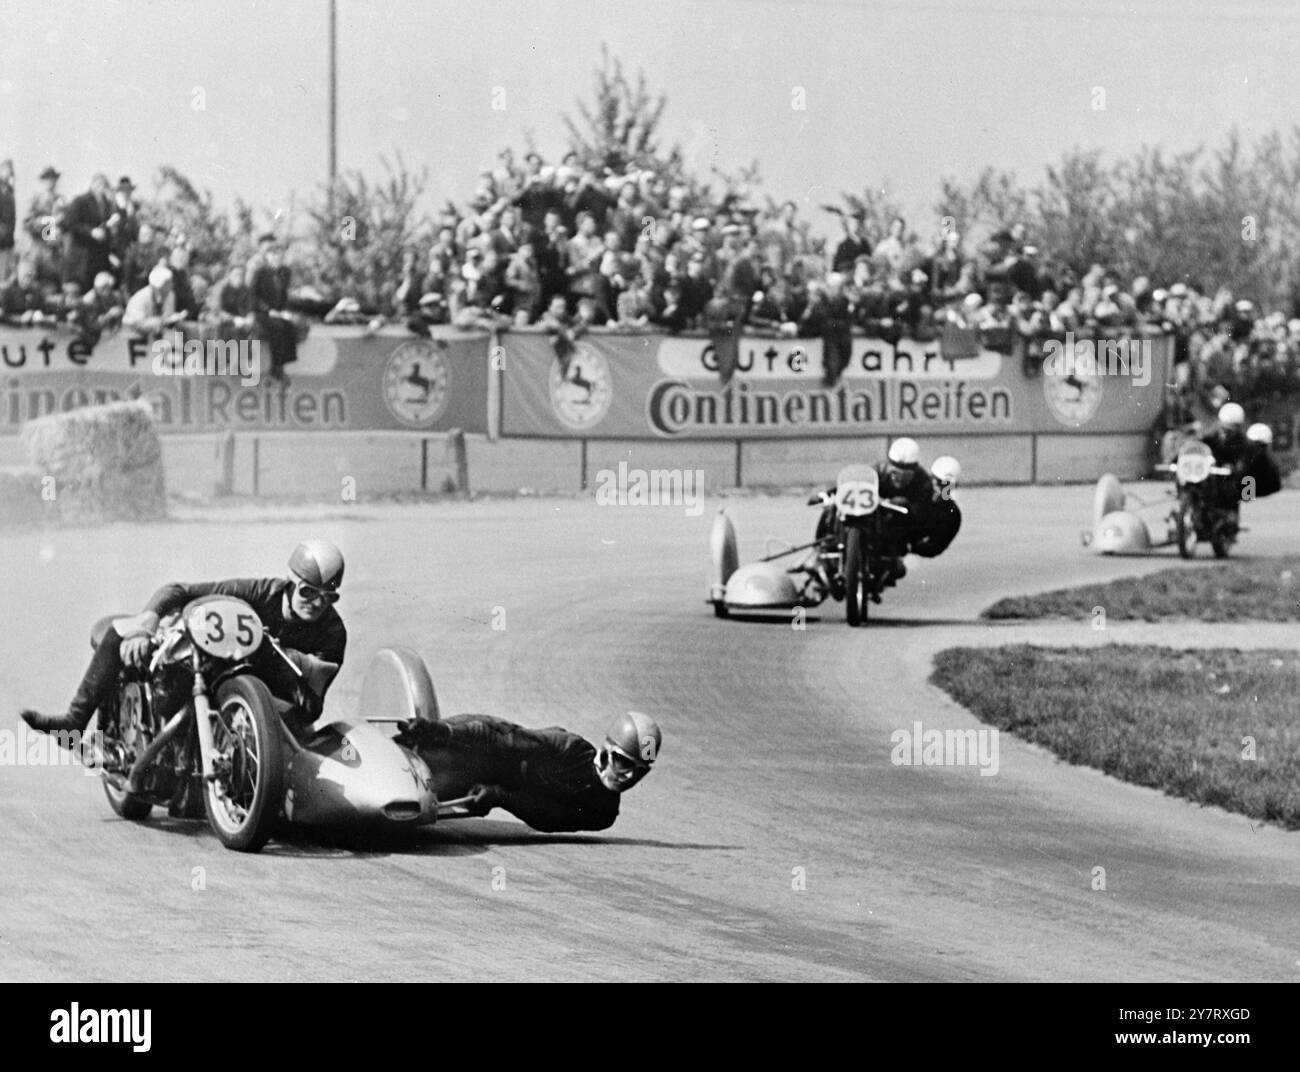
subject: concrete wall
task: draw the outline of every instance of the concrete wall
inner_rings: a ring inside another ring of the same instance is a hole
[[[1144,435],[1041,435],[1037,437],[1037,483],[1094,482],[1102,473],[1111,472],[1123,480],[1135,479],[1147,472],[1150,463],[1147,455],[1148,437]]]
[[[571,494],[594,485],[602,468],[702,470],[708,492],[740,485],[775,488],[828,484],[842,464],[883,458],[890,441],[883,437],[742,441],[644,441],[505,439],[491,442],[481,435],[464,436],[470,491],[478,493],[515,493],[525,488],[540,494]],[[234,437],[232,492],[238,494],[334,501],[405,492],[438,492],[457,484],[457,463],[452,436],[400,432],[282,433],[243,433]],[[1089,482],[1109,471],[1128,481],[1145,473],[1147,462],[1145,435],[1037,435],[927,437],[918,440],[925,460],[951,453],[962,463],[964,484]],[[161,436],[168,492],[173,494],[212,496],[222,473],[220,434]],[[0,437],[0,466],[27,464],[16,437]]]

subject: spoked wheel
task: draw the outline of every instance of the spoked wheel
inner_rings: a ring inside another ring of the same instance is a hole
[[[866,581],[864,537],[862,531],[855,527],[848,527],[845,533],[845,551],[843,569],[845,596],[846,619],[849,626],[854,627],[865,624],[868,616],[869,596]]]
[[[1198,540],[1196,529],[1195,508],[1190,496],[1185,494],[1179,497],[1176,509],[1176,522],[1177,540],[1180,556],[1185,559],[1190,559],[1195,556]]]
[[[204,802],[210,826],[225,846],[236,851],[257,852],[265,845],[278,821],[283,797],[284,760],[279,721],[269,689],[258,679],[247,675],[228,679],[218,688],[213,716],[213,733],[215,753],[215,777],[204,785]]]

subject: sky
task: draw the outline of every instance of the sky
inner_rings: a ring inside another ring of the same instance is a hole
[[[1297,123],[1300,75],[1293,44],[1300,38],[1300,4],[1227,0],[1093,0],[1089,2],[926,0],[338,0],[339,167],[381,178],[382,156],[429,169],[428,207],[469,198],[477,176],[506,144],[521,150],[530,134],[547,159],[556,160],[566,145],[561,117],[589,96],[602,45],[669,96],[662,131],[701,170],[759,162],[766,194],[798,202],[819,233],[832,234],[834,221],[817,206],[868,186],[887,186],[918,221],[931,217],[941,175],[969,181],[986,165],[1009,169],[1030,184],[1072,147],[1101,148],[1113,159],[1150,144],[1176,150],[1219,143],[1234,124],[1248,140]],[[238,195],[269,213],[297,215],[327,176],[328,0],[4,0],[0,5],[0,157],[13,157],[23,206],[46,163],[61,169],[65,193],[84,189],[94,171],[130,175],[146,193],[159,164],[173,164],[228,208]]]

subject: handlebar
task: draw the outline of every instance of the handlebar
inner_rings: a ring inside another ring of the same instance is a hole
[[[1232,468],[1223,466],[1213,466],[1208,469],[1209,475],[1224,476],[1228,476],[1232,475]],[[1177,464],[1162,464],[1154,467],[1154,471],[1161,472],[1172,473],[1176,474],[1177,470]]]

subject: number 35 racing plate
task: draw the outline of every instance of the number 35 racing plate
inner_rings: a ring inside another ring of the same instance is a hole
[[[236,598],[219,596],[211,596],[191,603],[185,610],[185,625],[195,644],[208,654],[225,660],[238,660],[249,656],[260,647],[264,634],[264,628],[255,610],[248,604]]]

